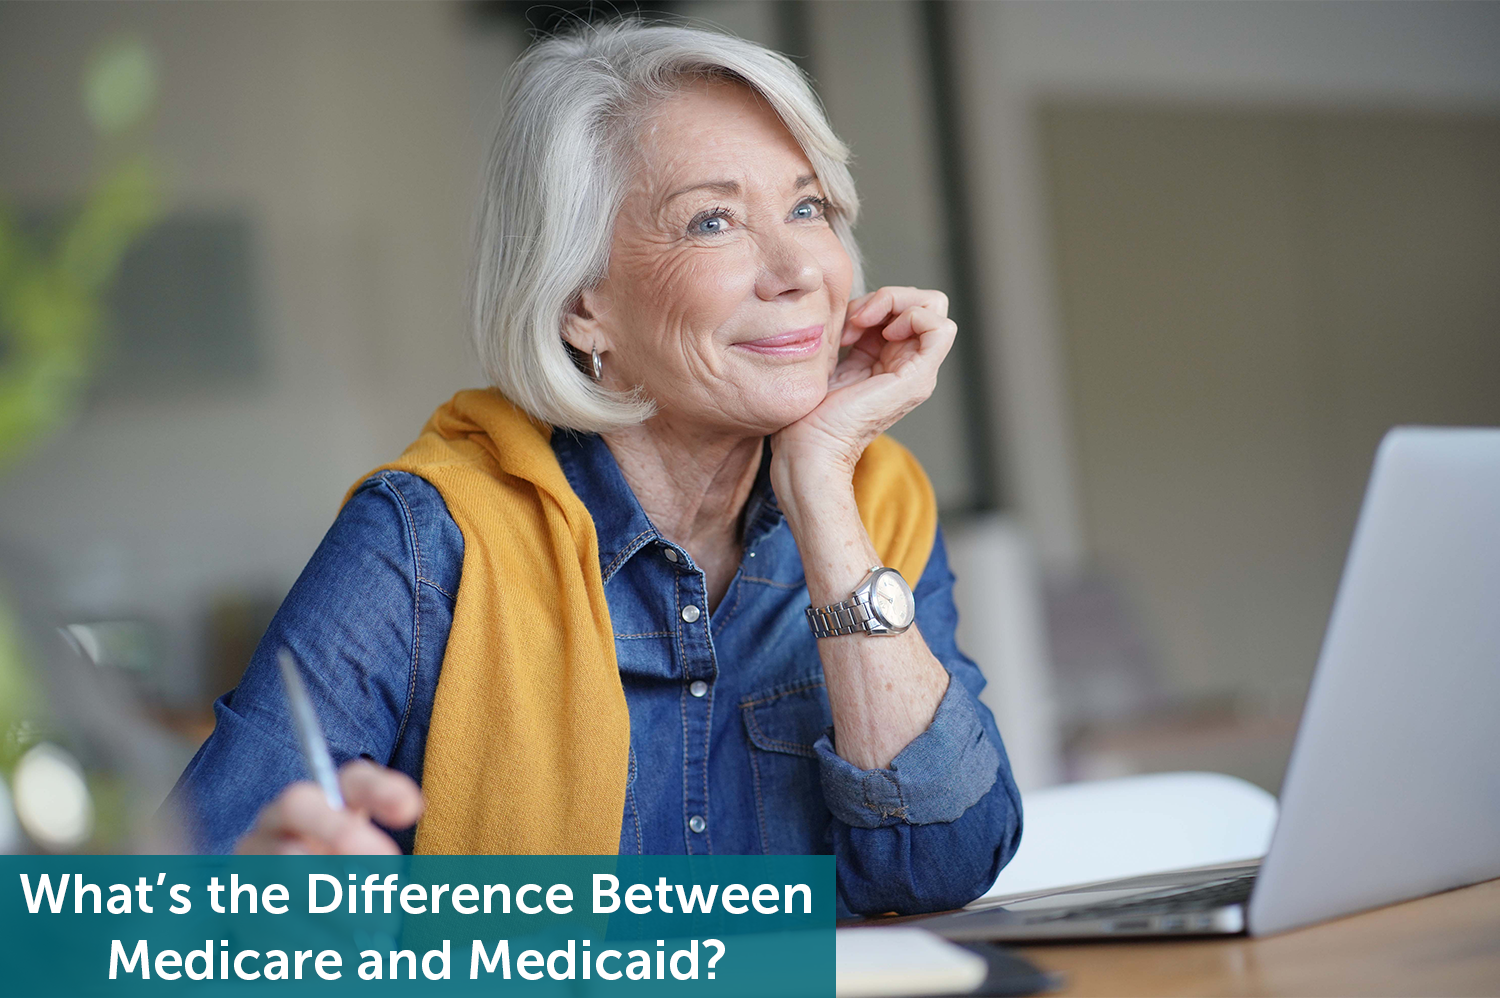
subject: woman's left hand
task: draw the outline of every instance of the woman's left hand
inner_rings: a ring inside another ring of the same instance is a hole
[[[853,487],[853,471],[870,442],[931,395],[940,366],[954,342],[957,326],[947,315],[948,299],[942,292],[906,287],[883,287],[848,303],[840,345],[853,347],[831,374],[828,394],[812,412],[772,436],[771,484],[801,554],[808,598],[815,607],[846,599],[872,565],[884,564],[862,522]],[[883,769],[930,724],[951,680],[916,626],[887,640],[866,641],[855,635],[817,642],[834,723],[836,752],[860,770]]]
[[[773,451],[779,460],[853,476],[852,471],[868,444],[932,394],[939,367],[954,342],[958,326],[947,317],[948,299],[941,291],[887,285],[848,302],[840,345],[853,347],[834,369],[826,398],[810,413],[773,436]]]

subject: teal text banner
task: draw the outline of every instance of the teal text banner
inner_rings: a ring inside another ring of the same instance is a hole
[[[74,857],[0,857],[0,992],[10,996],[202,993],[458,993],[575,995],[660,994],[831,996],[834,992],[834,864],[831,856],[623,857],[530,856],[276,857],[78,856]]]

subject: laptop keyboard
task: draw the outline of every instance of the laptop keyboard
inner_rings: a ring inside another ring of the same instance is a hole
[[[1045,915],[1038,919],[1048,921],[1108,918],[1120,915],[1147,915],[1209,909],[1247,901],[1255,880],[1254,871],[1228,879],[1215,881],[1185,890],[1157,891]]]

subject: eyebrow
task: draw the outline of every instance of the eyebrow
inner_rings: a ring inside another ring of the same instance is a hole
[[[664,206],[678,196],[698,190],[709,190],[726,196],[739,194],[740,186],[736,180],[717,180],[705,182],[676,191],[666,197],[662,202]],[[794,190],[800,190],[810,185],[816,181],[816,175],[809,174],[798,177],[794,186]]]

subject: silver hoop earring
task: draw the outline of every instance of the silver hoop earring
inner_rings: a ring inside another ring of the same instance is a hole
[[[602,377],[602,362],[597,348],[592,348],[591,355],[593,378],[594,382],[599,382]]]

